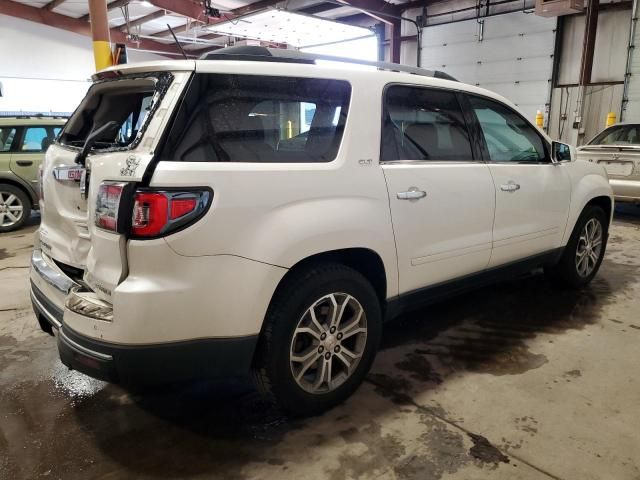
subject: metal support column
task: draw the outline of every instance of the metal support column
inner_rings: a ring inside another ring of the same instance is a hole
[[[108,20],[107,5],[106,0],[89,0],[88,2],[94,55],[96,70],[101,70],[110,66],[113,64],[111,50],[109,27]]]

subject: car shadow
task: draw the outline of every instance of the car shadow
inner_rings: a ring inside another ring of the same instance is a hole
[[[589,287],[576,291],[561,289],[548,282],[543,275],[535,274],[480,289],[405,315],[385,325],[382,349],[365,384],[356,394],[343,405],[319,417],[295,420],[285,417],[265,404],[247,380],[203,382],[177,388],[166,388],[140,394],[127,394],[115,386],[108,386],[74,409],[74,414],[81,429],[100,450],[121,468],[136,475],[170,478],[201,474],[215,474],[221,478],[236,478],[242,469],[257,461],[278,466],[285,461],[280,454],[287,435],[296,431],[296,442],[307,446],[327,440],[326,432],[334,431],[337,418],[342,429],[361,427],[363,414],[371,423],[406,404],[410,398],[444,383],[450,375],[460,371],[480,372],[498,375],[517,375],[548,362],[545,356],[529,351],[528,341],[540,333],[561,335],[569,329],[579,329],[602,320],[601,310],[635,278],[636,267],[606,259],[600,273]],[[383,401],[378,401],[364,395],[378,395]],[[366,433],[361,440],[366,443]]]

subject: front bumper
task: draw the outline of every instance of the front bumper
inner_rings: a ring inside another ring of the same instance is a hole
[[[77,284],[65,275],[37,249],[32,253],[31,286],[31,297],[33,308],[43,329],[56,334],[60,360],[69,368],[106,381],[128,385],[153,385],[198,379],[243,376],[249,372],[258,338],[257,335],[223,338],[209,338],[163,343],[136,345],[119,344],[100,341],[77,332],[65,323],[65,314],[70,313],[65,307],[65,299]]]

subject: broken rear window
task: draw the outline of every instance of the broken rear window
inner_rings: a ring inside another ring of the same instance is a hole
[[[127,76],[102,81],[94,84],[67,123],[57,142],[63,145],[81,148],[91,132],[111,121],[116,121],[121,127],[114,133],[107,133],[95,143],[94,150],[113,151],[134,148],[139,142],[150,119],[165,93],[173,78],[171,74],[166,72],[161,74],[151,74],[133,77]]]

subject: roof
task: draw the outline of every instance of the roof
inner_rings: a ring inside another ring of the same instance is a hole
[[[0,116],[0,126],[12,126],[35,125],[64,125],[68,118],[57,117],[35,116]]]

